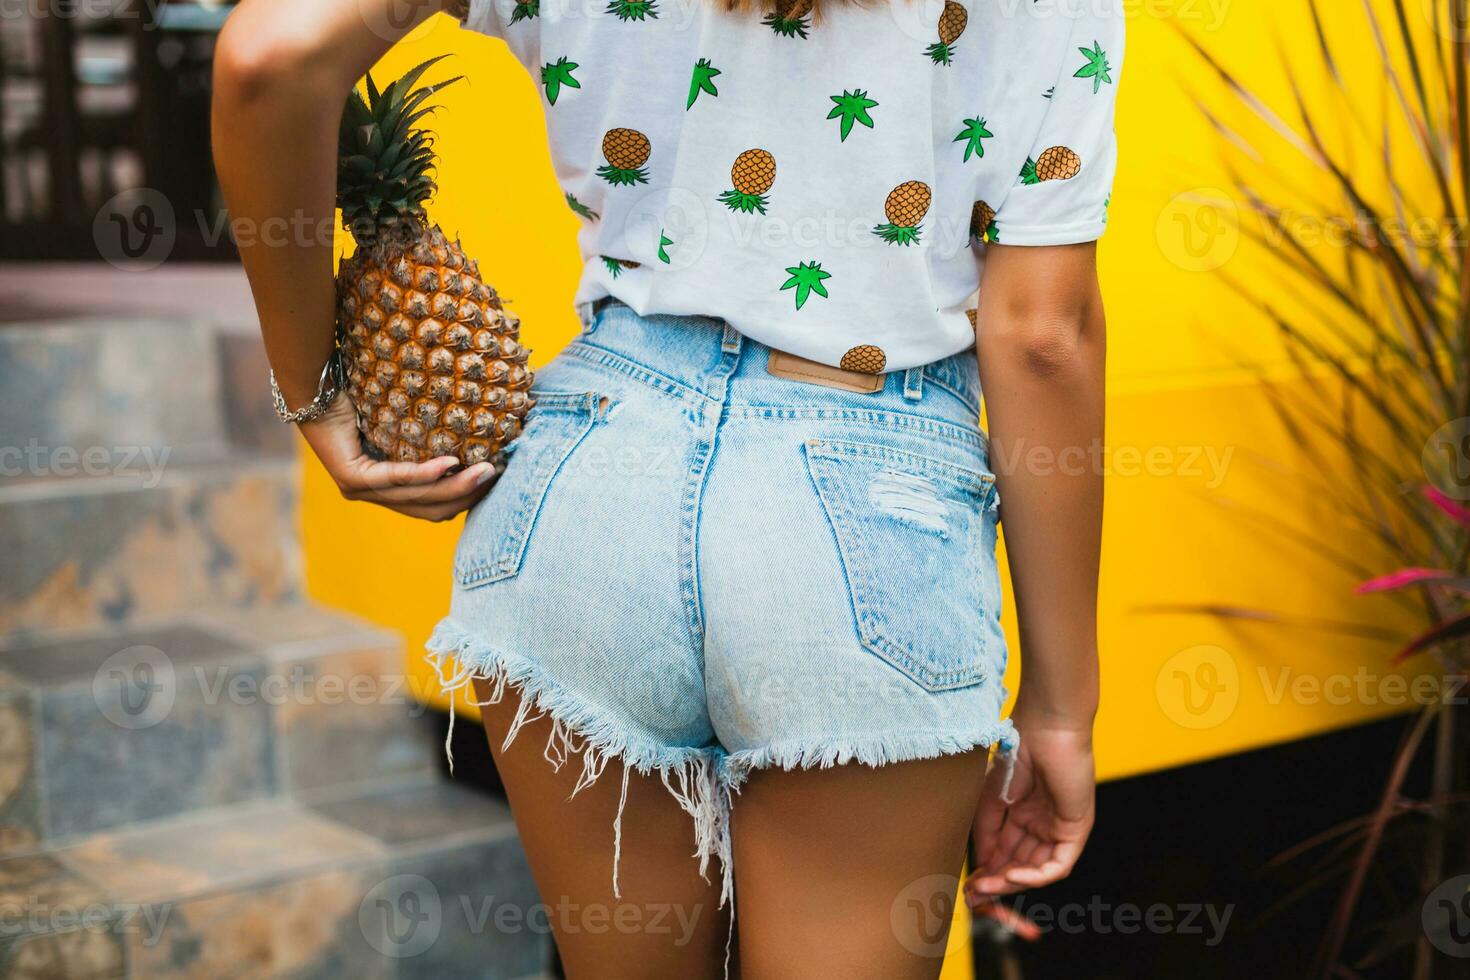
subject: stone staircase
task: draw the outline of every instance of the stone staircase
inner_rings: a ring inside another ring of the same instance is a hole
[[[295,518],[298,474],[290,432],[275,421],[264,395],[265,363],[253,336],[184,319],[139,318],[0,325],[0,978],[99,980],[106,978],[513,978],[543,976],[550,967],[546,930],[497,928],[501,922],[534,922],[537,896],[507,809],[501,801],[441,778],[441,721],[423,710],[409,688],[397,637],[304,600]]]

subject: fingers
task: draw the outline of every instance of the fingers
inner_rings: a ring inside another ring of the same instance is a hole
[[[1083,841],[1064,841],[1056,844],[1051,850],[1048,858],[1037,865],[1016,867],[1006,872],[1005,879],[1021,888],[1037,888],[1057,882],[1068,876],[1074,867],[1082,851]]]
[[[491,484],[487,483],[481,486],[472,493],[447,501],[431,504],[416,503],[384,504],[390,508],[409,517],[436,522],[446,521],[471,508],[481,500],[491,489]]]
[[[399,486],[373,491],[362,498],[378,503],[393,504],[401,503],[428,506],[449,503],[471,495],[494,479],[496,473],[491,463],[478,463],[454,475],[443,476],[431,483]]]
[[[421,463],[374,461],[365,456],[360,456],[331,471],[344,497],[348,499],[378,499],[376,495],[384,494],[395,489],[421,487],[433,484],[446,474],[458,462],[452,457],[441,457]]]

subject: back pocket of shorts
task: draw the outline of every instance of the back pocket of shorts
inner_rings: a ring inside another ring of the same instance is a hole
[[[1004,639],[999,626],[999,585],[995,554],[995,516],[989,512],[994,492],[993,477],[953,463],[884,446],[812,439],[805,446],[807,467],[835,538],[850,595],[857,633],[865,647],[929,691],[941,691],[974,685],[986,680],[992,660],[1003,664]]]
[[[535,393],[536,401],[522,434],[510,444],[506,468],[484,500],[470,513],[458,545],[455,562],[455,577],[462,587],[473,588],[514,576],[520,571],[533,528],[556,475],[606,407],[596,393]]]

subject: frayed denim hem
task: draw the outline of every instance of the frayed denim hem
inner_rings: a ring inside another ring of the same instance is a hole
[[[520,696],[520,704],[501,749],[509,746],[527,723],[549,715],[553,724],[543,755],[556,772],[577,752],[583,755],[583,770],[572,792],[572,797],[598,779],[612,758],[623,763],[622,791],[614,824],[613,893],[621,899],[618,882],[622,821],[631,771],[646,775],[657,770],[664,787],[693,820],[700,873],[707,880],[711,859],[721,862],[722,878],[719,907],[723,907],[732,895],[729,789],[720,781],[719,748],[671,747],[629,737],[625,727],[607,716],[603,710],[566,690],[534,663],[520,655],[497,650],[448,618],[439,623],[427,644],[426,660],[435,668],[444,692],[450,697],[450,719],[445,748],[451,771],[455,699],[462,694],[468,703],[478,706],[500,703],[508,687]],[[485,701],[477,701],[470,683],[477,678],[490,682],[492,691]]]
[[[727,754],[720,758],[720,780],[730,791],[737,792],[753,770],[777,767],[783,770],[829,768],[854,762],[872,767],[962,753],[978,748],[996,747],[995,762],[1006,767],[1000,796],[1008,800],[1020,738],[1012,722],[1007,718],[972,734],[962,735],[933,731],[829,738],[816,741],[795,740]]]

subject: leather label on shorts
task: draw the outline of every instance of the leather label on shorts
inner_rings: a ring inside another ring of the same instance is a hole
[[[852,371],[811,360],[778,350],[771,350],[768,356],[767,369],[769,374],[798,381],[859,393],[874,393],[882,390],[885,383],[885,376]]]

